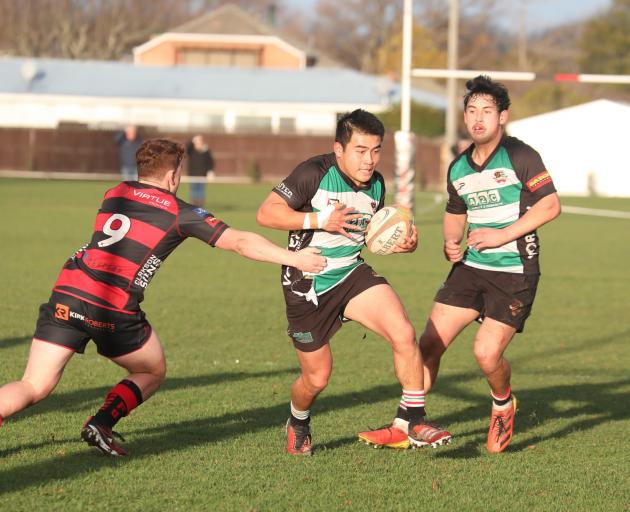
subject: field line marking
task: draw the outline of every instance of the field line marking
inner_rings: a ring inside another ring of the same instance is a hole
[[[630,212],[618,211],[614,210],[596,209],[587,208],[571,206],[566,206],[562,205],[562,211],[568,213],[575,214],[596,216],[605,217],[619,218],[630,219]]]

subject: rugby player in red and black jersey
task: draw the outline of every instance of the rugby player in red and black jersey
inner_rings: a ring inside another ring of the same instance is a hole
[[[23,379],[0,386],[0,426],[3,420],[48,396],[56,386],[66,365],[74,353],[83,353],[88,342],[93,339],[99,352],[130,373],[108,393],[102,407],[84,423],[81,438],[107,455],[126,455],[126,451],[114,439],[113,427],[123,417],[155,393],[165,378],[166,367],[164,354],[160,341],[139,306],[146,288],[165,259],[188,237],[195,237],[211,246],[235,252],[252,260],[295,266],[307,272],[321,272],[327,260],[314,249],[293,252],[279,247],[257,234],[233,229],[207,211],[184,202],[175,195],[180,182],[184,146],[166,139],[152,139],[143,143],[136,153],[139,181],[123,182],[107,192],[97,216],[91,241],[71,257],[64,266],[55,284],[49,301],[41,307]]]

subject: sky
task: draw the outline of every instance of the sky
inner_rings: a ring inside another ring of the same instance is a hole
[[[611,4],[611,0],[527,0],[527,28],[529,32],[543,30],[561,24],[579,20],[607,9]],[[515,4],[520,5],[523,0],[511,1]]]
[[[551,27],[585,18],[609,7],[612,0],[505,0],[505,4],[510,3],[517,9],[524,3],[527,5],[526,24],[527,31],[531,33],[547,29]],[[287,0],[288,3],[301,10],[311,8],[316,0]],[[517,29],[519,24],[515,20],[505,20]],[[444,0],[445,9],[448,9],[448,0]],[[344,0],[339,0],[339,5],[343,5]],[[415,0],[416,3],[422,0]]]

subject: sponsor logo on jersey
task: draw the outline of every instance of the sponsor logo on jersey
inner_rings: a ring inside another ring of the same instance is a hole
[[[209,216],[205,218],[204,222],[210,226],[211,227],[216,227],[221,221],[220,219],[210,216]]]
[[[466,183],[463,181],[461,181],[455,185],[457,192],[461,191],[465,186]]]
[[[493,175],[494,180],[499,184],[505,183],[507,181],[507,177],[505,173],[504,172],[499,170],[500,171],[495,171]]]
[[[55,318],[66,321],[69,320],[69,316],[70,310],[68,306],[63,304],[57,303],[55,306]]]
[[[200,217],[204,218],[208,216],[209,214],[206,210],[200,207],[196,207],[198,208],[193,208],[193,212]]]
[[[312,343],[314,340],[311,332],[294,332],[288,334],[297,342],[303,344]]]
[[[328,198],[327,203],[327,205],[335,205],[340,203],[339,199],[335,198]]]
[[[536,241],[536,235],[532,233],[524,237],[525,243],[526,243],[525,250],[528,256],[528,259],[532,259],[537,255],[538,251],[538,247]]]
[[[113,264],[104,259],[98,259],[86,252],[83,258],[86,264],[91,268],[95,270],[101,270],[112,273],[118,274],[123,272],[124,268],[119,265]]]
[[[469,194],[466,197],[466,201],[469,207],[477,209],[481,209],[490,207],[495,206],[501,202],[501,197],[499,192],[496,188],[492,190],[482,191]]]
[[[134,197],[137,197],[141,199],[147,200],[153,203],[157,206],[164,208],[169,208],[172,202],[163,197],[138,190],[133,190]]]
[[[376,213],[377,206],[377,202],[372,200],[371,205],[370,204],[373,213]]]
[[[286,197],[291,198],[293,194],[293,192],[282,182],[276,186],[276,190]]]
[[[369,223],[372,217],[370,214],[364,213],[362,217],[355,219],[350,220],[347,222],[355,227],[351,228],[355,231],[360,231],[362,232],[366,230]],[[360,212],[355,212],[358,213]]]
[[[535,176],[526,182],[526,185],[530,192],[533,192],[542,187],[550,183],[552,183],[552,179],[548,171],[544,171]]]
[[[137,275],[134,281],[134,284],[143,288],[146,288],[157,271],[160,268],[162,261],[154,255],[151,255],[140,270]]]

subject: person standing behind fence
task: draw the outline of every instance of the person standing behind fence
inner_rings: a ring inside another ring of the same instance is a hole
[[[123,181],[132,181],[137,180],[136,153],[142,143],[142,139],[139,135],[136,127],[132,125],[128,125],[125,130],[120,132],[116,135],[114,140],[119,147],[119,155],[121,175]]]
[[[195,135],[188,143],[186,147],[188,159],[188,174],[191,178],[190,189],[190,202],[196,206],[203,207],[205,203],[206,195],[206,182],[213,176],[214,160],[211,152],[202,135]]]

